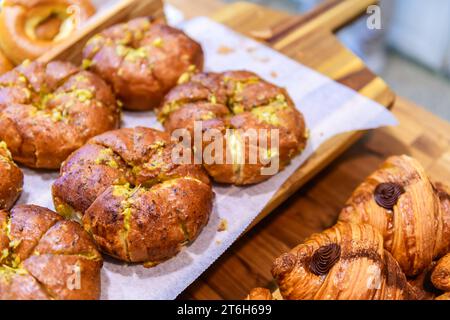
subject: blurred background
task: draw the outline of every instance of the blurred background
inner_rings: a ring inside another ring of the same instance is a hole
[[[434,113],[450,121],[450,0],[380,0],[382,22],[380,30],[371,30],[366,27],[367,16],[363,17],[339,32],[338,36],[345,45],[364,60],[369,67],[383,78],[396,93],[409,99],[427,108]],[[302,13],[311,9],[324,0],[247,0],[293,13]],[[225,0],[225,2],[233,2],[237,0]]]

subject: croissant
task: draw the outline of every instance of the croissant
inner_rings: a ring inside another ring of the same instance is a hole
[[[450,292],[450,253],[449,253],[438,261],[436,266],[433,271],[431,275],[431,280],[433,284],[436,288],[441,290],[443,291]]]
[[[265,288],[255,288],[251,290],[249,294],[246,298],[246,300],[274,300],[271,291]]]
[[[417,300],[433,300],[443,292],[439,290],[433,285],[431,279],[431,275],[437,262],[433,262],[432,264],[425,269],[422,273],[417,276],[413,278],[408,279],[408,283],[413,286],[416,292],[416,296]]]
[[[375,228],[367,224],[358,224],[339,222],[333,227],[319,234],[315,234],[304,243],[276,259],[272,269],[272,273],[277,282],[283,299],[296,300],[312,299],[317,300],[399,300],[414,299],[416,295],[415,290],[407,281],[404,274],[390,253],[383,249],[383,237]]]
[[[435,299],[436,300],[450,300],[450,292],[447,292],[443,294]]]
[[[450,243],[450,201],[448,189],[443,184],[432,184],[426,174],[423,167],[415,160],[407,156],[392,156],[381,167],[366,179],[354,192],[346,204],[340,215],[339,220],[354,223],[368,223],[380,231],[383,236],[385,249],[391,253],[407,276],[416,276],[425,270],[434,259],[441,256],[449,251]]]

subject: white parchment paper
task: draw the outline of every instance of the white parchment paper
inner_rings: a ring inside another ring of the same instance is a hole
[[[206,55],[206,69],[212,71],[221,71],[235,69],[245,69],[253,71],[270,81],[286,88],[300,110],[305,116],[310,132],[310,141],[304,153],[293,160],[291,165],[283,171],[266,182],[254,186],[242,188],[234,187],[214,186],[216,195],[214,209],[208,224],[196,241],[172,259],[153,268],[149,269],[134,265],[128,266],[109,258],[106,259],[102,273],[102,299],[174,299],[225,251],[239,236],[259,213],[286,179],[327,139],[337,134],[352,130],[369,129],[396,124],[395,118],[382,106],[263,45],[242,36],[211,20],[202,17],[183,23],[180,27],[202,44]],[[53,209],[50,190],[52,182],[58,177],[56,173],[36,171],[25,169],[25,190],[19,202],[42,205]],[[161,128],[152,112],[132,113],[124,112],[123,127],[132,127],[137,125]],[[222,218],[228,222],[228,230],[221,232],[216,231]]]

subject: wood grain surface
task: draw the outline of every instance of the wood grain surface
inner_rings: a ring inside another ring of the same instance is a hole
[[[235,243],[226,253],[180,296],[181,299],[243,299],[252,287],[261,286],[275,289],[270,271],[273,260],[311,235],[333,225],[341,208],[354,189],[391,154],[408,154],[419,160],[428,171],[432,179],[450,183],[450,124],[408,101],[402,98],[398,98],[392,110],[400,122],[400,126],[379,129],[363,134],[341,135],[324,147],[327,161],[321,159],[324,166],[331,162],[323,171],[298,190],[303,183],[295,175],[299,174],[305,181],[311,178],[302,169],[291,178],[288,184],[266,210],[265,215],[287,198],[290,194],[295,193],[266,218]],[[293,37],[287,42],[276,36],[276,31],[286,29],[276,27],[280,23],[292,19],[299,22],[303,19],[289,16],[284,13],[244,3],[232,7],[228,6],[213,17],[250,36],[256,35],[284,53],[375,100],[387,106],[394,102],[394,96],[384,83],[364,66],[363,62],[342,46],[332,34],[331,30],[319,27],[312,32],[302,33],[300,39]],[[336,144],[342,145],[338,151],[330,151]],[[307,170],[311,176],[323,168],[319,167],[315,173]],[[355,140],[359,141],[346,151]],[[297,31],[295,27],[287,35]],[[335,24],[332,29],[340,27]],[[342,155],[335,159],[343,151]]]

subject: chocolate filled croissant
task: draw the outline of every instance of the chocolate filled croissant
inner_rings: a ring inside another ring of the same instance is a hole
[[[449,253],[438,261],[431,275],[431,280],[434,286],[438,289],[443,291],[450,292],[450,253]]]
[[[385,249],[389,251],[397,261],[407,276],[416,276],[425,270],[435,258],[439,257],[448,252],[450,244],[450,201],[448,189],[443,184],[432,184],[420,163],[408,156],[392,156],[381,167],[366,179],[353,193],[339,217],[341,221],[356,223],[367,223],[375,227],[383,236]]]
[[[340,222],[333,227],[309,238],[305,243],[298,246],[291,251],[280,256],[274,263],[272,273],[277,282],[283,299],[296,300],[403,300],[415,298],[415,289],[408,284],[405,276],[391,254],[383,248],[383,237],[376,229],[367,224],[356,224]]]

